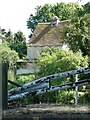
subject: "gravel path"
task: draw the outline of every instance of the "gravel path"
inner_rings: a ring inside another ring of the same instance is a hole
[[[90,120],[90,106],[88,105],[82,106],[80,105],[76,107],[77,106],[64,106],[53,104],[36,104],[32,105],[28,105],[25,107],[17,107],[13,109],[8,109],[7,111],[3,111],[3,120],[56,120],[54,119],[59,120],[66,120],[64,119],[69,120]]]

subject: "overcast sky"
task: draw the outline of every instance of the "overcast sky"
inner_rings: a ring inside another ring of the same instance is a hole
[[[5,29],[7,30],[11,29],[10,30],[14,33],[20,30],[20,32],[21,30],[28,39],[28,36],[30,32],[29,28],[28,30],[27,27],[27,22],[26,22],[28,19],[30,14],[33,13],[34,15],[36,6],[42,5],[47,3],[51,4],[55,4],[59,2],[59,3],[62,2],[76,2],[79,0],[0,0],[0,27]],[[90,0],[80,0],[82,1],[81,4],[84,4],[88,2]]]

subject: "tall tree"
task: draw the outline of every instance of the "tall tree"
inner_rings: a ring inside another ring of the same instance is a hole
[[[2,39],[2,43],[6,43],[8,46],[9,47],[13,50],[15,50],[18,54],[21,59],[26,56],[27,52],[26,39],[24,35],[21,31],[19,31],[16,33],[12,34],[11,30],[8,30],[7,33],[5,29],[0,29],[0,35]]]
[[[30,30],[31,28],[32,33],[33,32],[36,26],[39,22],[47,22],[51,21],[52,16],[54,16],[54,13],[50,10],[52,10],[52,6],[47,4],[46,4],[42,7],[43,6],[39,6],[36,8],[36,12],[35,15],[31,14],[27,22],[27,26]]]
[[[88,3],[83,6],[86,13],[90,13],[90,0]]]
[[[35,15],[31,14],[27,22],[27,25],[28,29],[31,29],[32,33],[35,29],[36,25],[40,22],[40,23],[43,22],[51,22],[53,16],[56,16],[60,18],[60,20],[63,20],[70,19],[74,16],[75,16],[77,12],[76,12],[78,8],[81,12],[82,11],[82,7],[77,4],[72,3],[66,4],[62,2],[60,3],[55,4],[57,5],[52,5],[46,4],[43,6],[38,6],[36,9]]]
[[[71,24],[65,28],[64,33],[63,37],[64,35],[64,43],[65,41],[68,45],[69,43],[69,46],[73,51],[78,52],[76,51],[81,50],[83,54],[83,55],[87,55],[90,56],[90,15],[86,14],[88,15],[86,15],[83,17],[79,17],[72,19]]]
[[[8,45],[12,44],[14,42],[13,35],[11,31],[11,30],[6,31],[5,29],[0,28],[0,32],[2,40],[2,43],[6,42]]]
[[[14,34],[14,43],[23,43],[27,40],[26,39],[24,35],[21,31],[18,31],[18,32]]]
[[[26,56],[27,52],[26,39],[22,32],[20,31],[18,31],[18,32],[14,34],[13,39],[14,37],[14,41],[10,46],[10,48],[16,51],[17,53],[18,51],[18,54],[21,59]]]

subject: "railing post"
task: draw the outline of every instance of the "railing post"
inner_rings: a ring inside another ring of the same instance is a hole
[[[8,77],[8,63],[6,63],[0,62],[0,109],[1,111],[9,109],[8,108],[8,79],[7,81]]]
[[[78,84],[75,88],[76,95],[75,98],[75,104],[77,107],[78,103]],[[76,81],[74,82],[78,82],[78,74],[76,74],[76,79],[75,77]]]

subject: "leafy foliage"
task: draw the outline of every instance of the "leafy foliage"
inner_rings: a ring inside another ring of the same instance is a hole
[[[85,13],[90,13],[90,0],[88,3],[83,6],[85,11]]]
[[[83,67],[87,67],[88,65],[88,57],[83,57],[81,53],[80,52],[78,53],[73,53],[73,52],[69,50],[67,51],[68,50],[64,50],[54,47],[51,48],[47,47],[45,48],[44,48],[41,54],[41,56],[38,61],[39,69],[40,70],[39,73],[40,77],[48,75],[57,73],[71,70],[79,69]]]
[[[10,45],[10,47],[11,49],[16,51],[17,53],[18,51],[18,54],[21,59],[26,56],[27,52],[26,39],[24,35],[21,31],[19,31],[13,35],[14,42]]]
[[[68,50],[64,50],[54,47],[51,48],[47,47],[45,48],[44,48],[38,61],[39,69],[40,70],[38,74],[39,79],[41,77],[42,77],[53,74],[58,73],[59,73],[72,70],[79,69],[84,67],[88,67],[88,58],[87,56],[85,57],[82,56],[81,52],[77,53],[73,53],[73,52],[69,50],[67,51]],[[45,94],[41,96],[40,95],[40,99],[43,103],[44,101],[65,104],[74,104],[75,102],[75,91],[72,89],[70,89],[70,91],[66,89],[67,90],[56,91],[51,93]],[[54,80],[56,81],[52,81],[49,83],[53,86],[57,86],[61,84],[63,84],[69,82],[75,81],[74,76],[70,78],[65,78]]]
[[[83,55],[87,55],[90,56],[90,16],[89,14],[85,14],[83,17],[79,17],[72,19],[71,24],[65,28],[64,32],[63,30],[64,35],[63,33],[64,41],[65,42],[70,45],[68,46],[75,52],[79,51],[80,50],[82,51]]]
[[[83,14],[83,8],[77,4],[71,3],[66,4],[62,2],[60,3],[55,4],[57,5],[52,5],[46,4],[43,6],[38,6],[36,9],[35,15],[31,14],[27,22],[27,26],[30,30],[31,28],[32,33],[34,31],[37,24],[43,22],[51,22],[53,16],[57,16],[61,20],[71,19],[72,17],[77,15],[77,14],[81,15],[82,12]],[[79,13],[77,12],[78,10],[79,12]]]
[[[13,80],[15,82],[21,85],[23,85],[30,82],[34,79],[35,79],[35,75],[20,75],[15,77],[17,78]],[[10,84],[9,85],[8,89],[10,89],[14,87],[16,87]]]
[[[0,61],[7,62],[8,60],[10,67],[15,67],[13,66],[17,63],[16,62],[18,59],[19,58],[17,53],[13,50],[10,49],[7,45],[3,44],[2,45],[1,47],[0,45]]]
[[[57,91],[56,98],[56,103],[58,103],[63,104],[61,103],[66,104],[74,104],[75,102],[75,91],[71,90],[67,91],[68,90],[64,90],[60,91]]]
[[[2,38],[2,42],[5,43],[7,43],[8,47],[12,48],[11,49],[16,51],[21,59],[26,56],[27,52],[26,39],[22,32],[20,31],[19,31],[16,33],[12,34],[12,32],[10,30],[6,32],[6,30],[4,29],[0,29],[0,33]]]

